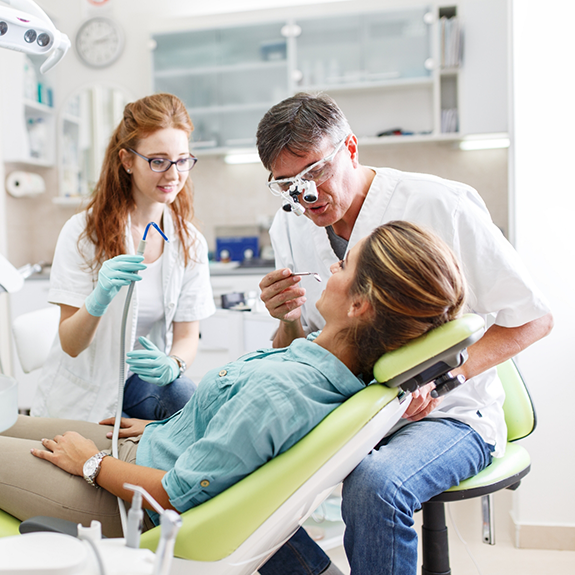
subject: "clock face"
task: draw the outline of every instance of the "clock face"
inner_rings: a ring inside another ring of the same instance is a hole
[[[106,67],[118,59],[123,49],[123,36],[119,27],[114,21],[106,18],[97,17],[90,19],[83,24],[76,35],[76,49],[79,56],[85,64],[91,67],[98,68]]]

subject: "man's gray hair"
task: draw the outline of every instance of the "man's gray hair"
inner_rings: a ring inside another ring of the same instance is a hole
[[[329,138],[334,146],[347,137],[351,132],[349,124],[342,111],[331,97],[325,94],[317,94],[299,93],[273,106],[264,116],[258,125],[257,136],[257,146],[259,155],[264,167],[270,171],[272,165],[281,153],[285,150],[296,156],[303,156],[312,151],[319,150],[325,138]]]

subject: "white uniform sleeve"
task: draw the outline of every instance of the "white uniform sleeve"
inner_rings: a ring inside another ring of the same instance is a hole
[[[457,255],[463,266],[463,270],[469,286],[468,302],[473,311],[482,314],[493,314],[498,325],[505,327],[517,327],[547,314],[549,309],[543,296],[533,281],[529,272],[516,251],[492,222],[480,199],[470,192],[460,196],[461,200],[455,218],[453,245]]]
[[[78,239],[84,229],[85,219],[85,213],[81,213],[68,220],[61,230],[57,243],[51,269],[48,299],[50,303],[70,305],[79,308],[83,305],[85,299],[93,290],[97,281],[97,274],[90,271],[86,259],[93,257],[93,248],[87,241],[82,243],[82,254],[78,246]]]

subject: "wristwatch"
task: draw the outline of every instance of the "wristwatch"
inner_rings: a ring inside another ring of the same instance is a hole
[[[182,376],[185,372],[187,368],[186,365],[185,361],[179,357],[175,355],[168,356],[175,360],[178,366],[179,370],[178,378]]]
[[[83,470],[83,475],[85,480],[92,486],[96,488],[100,488],[99,487],[96,482],[96,479],[101,469],[101,464],[103,459],[110,454],[104,451],[100,451],[100,452],[91,457],[84,463]]]

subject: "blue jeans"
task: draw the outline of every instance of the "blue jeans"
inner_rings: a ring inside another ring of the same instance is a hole
[[[413,527],[413,514],[427,500],[465,479],[478,473],[491,462],[491,447],[468,425],[449,419],[426,419],[407,425],[382,441],[344,481],[342,512],[345,524],[344,545],[352,575],[415,575],[417,571],[417,534]],[[299,574],[318,574],[327,567],[330,559],[322,570],[316,570],[319,547],[300,530],[259,570],[262,575]],[[284,571],[287,553],[296,555],[302,568]]]
[[[166,386],[159,386],[142,380],[137,374],[133,374],[126,381],[124,388],[123,411],[123,416],[149,420],[162,420],[169,417],[184,407],[198,387],[189,378],[182,376]]]

